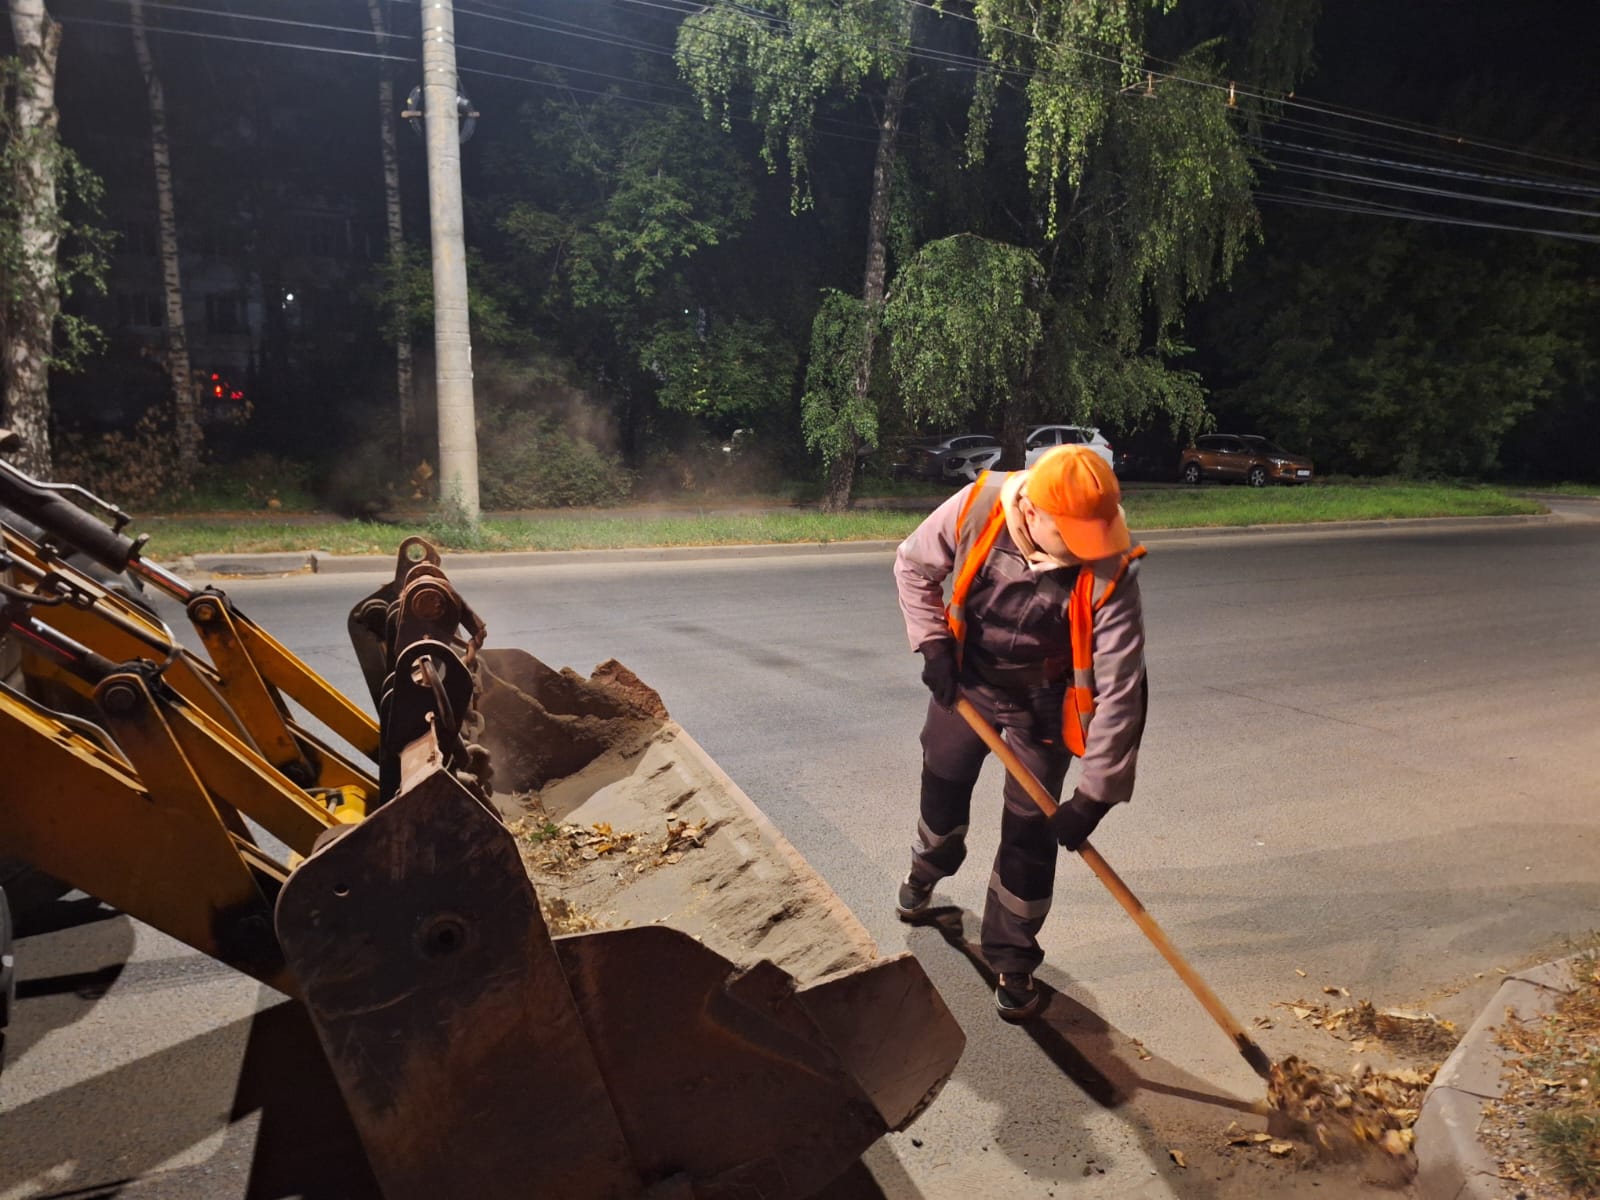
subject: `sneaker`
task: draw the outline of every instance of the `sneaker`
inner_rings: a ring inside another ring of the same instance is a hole
[[[913,922],[922,917],[927,911],[931,903],[934,885],[920,883],[909,877],[898,887],[896,913],[902,921]]]
[[[1046,1000],[1046,993],[1038,988],[1031,974],[1011,974],[1001,973],[998,978],[998,985],[995,992],[995,1002],[998,1013],[1002,1019],[1012,1022],[1024,1021],[1037,1013]]]

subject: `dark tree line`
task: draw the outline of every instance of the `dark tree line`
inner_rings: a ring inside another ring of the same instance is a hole
[[[1092,422],[1160,465],[1200,428],[1256,430],[1314,455],[1321,469],[1362,474],[1593,475],[1573,437],[1595,432],[1594,244],[1523,233],[1528,225],[1588,231],[1582,216],[1453,224],[1345,211],[1372,188],[1329,173],[1374,177],[1370,139],[1273,100],[1310,78],[1367,109],[1546,152],[1547,161],[1476,152],[1506,176],[1572,179],[1596,139],[1554,94],[1572,79],[1543,81],[1511,53],[1467,68],[1442,53],[1425,79],[1405,54],[1434,31],[1396,29],[1392,69],[1369,47],[1382,7],[1362,4],[1318,19],[1316,6],[1185,0],[1172,9],[1135,0],[925,7],[896,0],[714,2],[690,14],[632,5],[485,7],[458,0],[461,76],[483,118],[463,155],[482,450],[490,505],[615,499],[631,477],[697,487],[727,464],[735,430],[762,478],[818,479],[830,503],[848,504],[865,452],[913,433],[988,429],[1017,461],[1030,423]],[[142,79],[160,70],[194,365],[206,381],[208,343],[234,355],[226,382],[245,405],[206,439],[216,462],[263,450],[337,471],[355,491],[400,483],[431,440],[426,208],[420,140],[405,131],[388,147],[375,103],[416,83],[416,10],[404,5],[206,0],[218,18],[145,8],[151,61],[142,74],[127,34],[70,18],[126,24],[125,9],[88,0],[53,0],[65,27],[57,92],[63,140],[106,184],[113,294],[143,270],[128,232],[154,210]],[[52,384],[56,421],[64,429],[128,428],[161,390],[149,313],[131,322],[108,298],[67,304],[106,329],[111,350]],[[1391,132],[1390,158],[1440,165],[1428,141]],[[1466,221],[1484,211],[1469,199],[1430,199],[1432,215]],[[1566,207],[1580,214],[1600,206],[1580,191]],[[397,201],[406,250],[391,250]],[[240,19],[270,12],[273,32]]]

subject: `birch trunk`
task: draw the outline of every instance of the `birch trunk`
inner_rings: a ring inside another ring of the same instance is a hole
[[[55,75],[62,28],[46,12],[43,0],[11,0],[11,26],[22,68],[14,102],[14,137],[30,151],[19,158],[13,180],[8,181],[20,199],[18,234],[21,257],[15,295],[7,300],[0,315],[0,337],[4,344],[4,417],[6,425],[22,438],[22,446],[10,457],[26,472],[45,479],[51,474],[48,384],[54,327],[61,303],[56,272],[59,231],[56,175],[58,114],[54,101]]]
[[[908,84],[909,61],[903,58],[895,75],[889,83],[880,124],[869,210],[867,251],[862,294],[866,330],[861,357],[855,373],[855,411],[861,411],[869,401],[872,368],[886,287],[887,240],[896,140]],[[841,511],[851,507],[858,442],[853,433],[843,455],[828,465],[828,480],[821,506],[824,511]],[[914,8],[908,5],[904,22],[904,40],[909,44]]]
[[[148,46],[142,0],[129,0],[129,14],[136,57],[146,85],[150,114],[152,153],[158,206],[158,237],[164,289],[167,363],[173,386],[176,451],[179,470],[186,479],[192,479],[199,469],[202,436],[198,418],[196,390],[188,352],[170,154],[163,89]]]
[[[380,144],[382,155],[388,253],[392,267],[398,268],[403,257],[404,239],[397,140],[397,123],[393,64],[386,59],[381,60],[378,92]],[[396,370],[397,412],[400,462],[409,465],[412,448],[413,351],[409,328],[409,307],[402,300],[396,304]],[[379,54],[388,54],[389,40],[380,0],[366,0]]]

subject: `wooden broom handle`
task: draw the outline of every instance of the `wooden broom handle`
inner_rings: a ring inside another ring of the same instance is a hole
[[[1205,1009],[1235,1044],[1245,1059],[1262,1079],[1269,1076],[1271,1064],[1269,1059],[1167,937],[1163,930],[1105,859],[1086,840],[1077,852],[1175,971]],[[1058,805],[1035,775],[1031,772],[983,715],[964,697],[959,697],[954,707],[1003,763],[1007,771],[1027,792],[1047,818],[1057,811]]]

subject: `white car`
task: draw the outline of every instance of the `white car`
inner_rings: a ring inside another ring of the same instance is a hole
[[[1066,425],[1045,425],[1030,430],[1026,442],[1027,450],[1026,465],[1031,466],[1048,450],[1057,445],[1079,444],[1088,446],[1103,458],[1108,466],[1115,468],[1113,448],[1104,436],[1095,428]]]
[[[1095,428],[1064,425],[1048,425],[1031,428],[1027,436],[1025,465],[1030,467],[1049,449],[1062,444],[1080,444],[1089,446],[1115,469],[1112,445]],[[993,468],[1002,453],[999,445],[991,443],[945,457],[943,472],[946,478],[960,478],[973,482],[981,472]]]

